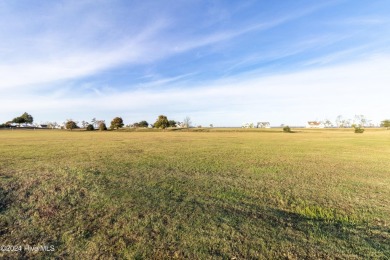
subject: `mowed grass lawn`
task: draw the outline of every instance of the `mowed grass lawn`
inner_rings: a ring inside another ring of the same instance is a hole
[[[0,258],[47,257],[86,259],[157,259],[178,258],[201,259],[290,259],[357,258],[390,259],[390,131],[369,129],[362,134],[356,134],[351,130],[301,130],[296,133],[284,133],[279,129],[274,131],[214,131],[100,132],[47,130],[33,131],[0,130],[0,233],[1,245],[53,246],[55,251],[44,251],[0,252]]]

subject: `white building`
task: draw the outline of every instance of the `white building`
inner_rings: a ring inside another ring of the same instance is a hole
[[[270,128],[270,123],[268,122],[257,122],[257,128]]]

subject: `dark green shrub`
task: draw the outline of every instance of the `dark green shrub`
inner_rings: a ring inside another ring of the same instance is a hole
[[[138,127],[145,127],[145,128],[149,126],[149,125],[147,121],[141,121],[138,123]]]
[[[93,131],[94,130],[94,126],[91,124],[89,124],[86,129],[88,131]]]
[[[354,126],[354,132],[357,133],[363,133],[365,129],[361,128],[363,127],[358,126]]]
[[[71,130],[79,127],[77,125],[74,121],[70,120],[68,121],[67,121],[65,125],[66,129],[70,129]]]
[[[283,132],[290,133],[292,132],[290,127],[288,126],[286,126],[283,128]]]
[[[169,127],[176,127],[177,126],[177,122],[174,120],[169,120],[168,123]]]
[[[169,122],[166,116],[162,115],[160,115],[154,124],[155,129],[156,128],[160,128],[164,129],[168,127],[169,126]]]

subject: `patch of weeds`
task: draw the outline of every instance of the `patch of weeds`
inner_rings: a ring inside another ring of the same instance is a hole
[[[338,222],[344,224],[356,224],[360,221],[356,214],[350,213],[352,214],[347,214],[335,209],[323,207],[324,206],[308,204],[308,202],[301,200],[297,200],[294,202],[292,202],[291,207],[294,213],[298,214],[309,219],[320,220],[331,223]]]

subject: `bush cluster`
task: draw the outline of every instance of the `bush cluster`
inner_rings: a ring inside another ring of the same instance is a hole
[[[88,131],[93,131],[94,130],[94,126],[91,124],[89,124],[86,129]]]
[[[101,124],[100,122],[99,129],[101,131],[106,131],[107,129],[106,124],[102,122]]]
[[[292,132],[290,127],[288,126],[286,126],[283,128],[283,132],[290,133]]]
[[[354,128],[354,132],[357,133],[363,133],[364,131],[364,129],[363,128],[359,126],[355,126]]]

